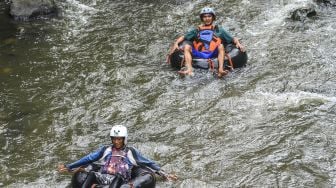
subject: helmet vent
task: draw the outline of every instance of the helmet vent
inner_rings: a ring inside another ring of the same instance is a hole
[[[120,131],[121,130],[114,130],[115,135],[119,135]]]

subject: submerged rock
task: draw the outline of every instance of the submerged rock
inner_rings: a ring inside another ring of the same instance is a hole
[[[2,43],[4,44],[2,45],[12,45],[16,44],[17,40],[15,37],[9,37],[11,38],[4,39]]]
[[[57,9],[54,1],[52,0],[11,0],[10,10],[10,14],[16,19],[23,20],[27,20],[31,18],[37,18],[43,16],[49,16],[56,15],[57,13]]]
[[[306,19],[307,18],[309,18],[317,15],[315,8],[313,5],[310,5],[306,7],[302,7],[294,10],[290,13],[290,18],[295,21],[302,21]]]
[[[0,74],[4,75],[8,75],[12,73],[13,71],[13,69],[9,67],[2,67],[4,68],[0,68]],[[1,116],[0,118],[1,120]]]

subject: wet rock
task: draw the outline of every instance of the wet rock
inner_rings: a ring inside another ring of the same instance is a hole
[[[26,20],[34,18],[45,17],[57,15],[57,9],[54,0],[11,0],[10,10],[10,14],[16,19],[22,20]]]
[[[290,13],[290,18],[295,21],[302,21],[306,19],[307,18],[309,18],[317,15],[315,8],[313,5],[308,5],[307,7],[303,7],[296,9]]]
[[[336,0],[314,0],[317,4],[321,4],[329,6],[336,6]]]

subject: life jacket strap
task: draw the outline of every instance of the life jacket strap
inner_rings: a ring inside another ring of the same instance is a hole
[[[213,72],[214,70],[214,66],[215,68],[213,60],[209,58],[207,61],[208,62],[210,71]]]

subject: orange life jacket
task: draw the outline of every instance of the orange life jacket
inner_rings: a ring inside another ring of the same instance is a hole
[[[219,27],[212,25],[208,26],[199,26],[198,29],[198,34],[196,40],[194,40],[193,45],[195,49],[202,52],[203,51],[214,51],[221,43],[222,42],[220,38],[215,35],[215,30]]]

